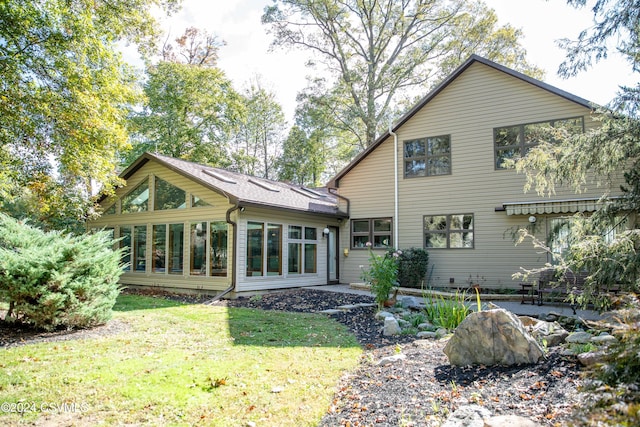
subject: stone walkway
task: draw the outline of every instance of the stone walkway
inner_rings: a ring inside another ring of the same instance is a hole
[[[600,314],[592,310],[576,310],[576,314],[574,315],[571,308],[568,304],[546,304],[539,306],[536,304],[521,304],[520,301],[487,301],[485,297],[482,302],[490,302],[515,314],[535,317],[540,318],[544,318],[547,314],[552,313],[562,317],[575,317],[587,320],[598,320],[602,318]],[[312,286],[307,288],[317,290],[335,292],[347,293],[372,296],[371,292],[367,290],[354,288],[344,284],[330,285]],[[347,308],[336,307],[334,313],[355,308],[356,306]]]

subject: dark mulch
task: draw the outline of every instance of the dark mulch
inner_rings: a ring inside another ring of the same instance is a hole
[[[334,401],[319,426],[440,426],[450,413],[462,406],[476,404],[483,406],[495,415],[519,415],[530,419],[543,426],[569,426],[573,408],[580,404],[581,398],[576,388],[581,385],[580,368],[573,357],[563,357],[553,348],[545,360],[540,364],[514,367],[451,367],[443,351],[445,342],[432,340],[417,340],[411,336],[384,337],[381,332],[382,324],[374,319],[375,307],[363,307],[330,316],[351,330],[365,349],[359,368],[343,377],[336,390]],[[267,294],[257,297],[217,301],[214,305],[300,312],[317,312],[342,305],[373,302],[373,297],[307,289],[297,289]],[[47,333],[5,327],[0,321],[0,348],[34,342],[78,338],[119,332],[127,328],[122,322],[112,321],[106,325],[86,331],[62,331]],[[156,296],[188,303],[201,303],[206,300],[200,296],[179,296],[168,294],[157,294]],[[381,358],[399,353],[407,355],[404,361],[384,366],[377,365]]]

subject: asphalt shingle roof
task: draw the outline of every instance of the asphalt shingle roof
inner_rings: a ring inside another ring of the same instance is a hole
[[[289,210],[343,217],[347,217],[347,214],[339,210],[337,197],[325,188],[312,189],[305,187],[256,177],[170,157],[158,154],[144,153],[120,175],[123,179],[127,179],[148,161],[154,161],[228,198],[231,203],[237,203],[241,206],[254,206]]]

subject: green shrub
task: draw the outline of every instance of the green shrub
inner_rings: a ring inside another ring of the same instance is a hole
[[[58,328],[82,328],[101,324],[110,319],[112,309],[119,291],[117,282],[123,270],[119,266],[121,252],[112,250],[113,242],[108,231],[78,236],[65,235],[59,232],[46,232],[19,222],[0,213],[0,300],[9,304],[9,310],[4,320],[18,320],[40,329],[51,330]]]
[[[393,257],[395,252],[398,256],[398,280],[399,286],[411,288],[421,289],[427,272],[429,255],[427,251],[421,248],[411,248],[395,251],[390,251],[387,253],[387,257]]]

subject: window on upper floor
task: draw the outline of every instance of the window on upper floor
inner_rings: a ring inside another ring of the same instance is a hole
[[[446,215],[426,215],[423,217],[424,243],[424,247],[429,249],[433,248],[448,249],[474,249],[474,214],[448,214]]]
[[[444,175],[451,174],[451,148],[450,135],[440,135],[442,136],[429,137],[404,141],[404,177],[407,178],[429,176]]]
[[[584,124],[583,117],[570,118],[495,128],[494,135],[495,169],[509,169],[510,167],[506,162],[526,155],[530,149],[539,143],[542,138],[549,135],[549,130],[561,130],[569,134],[574,134],[584,132]]]
[[[370,242],[372,248],[387,248],[392,246],[392,222],[391,218],[373,218],[369,219],[359,219],[351,221],[351,249],[364,249],[368,247],[366,243]]]

